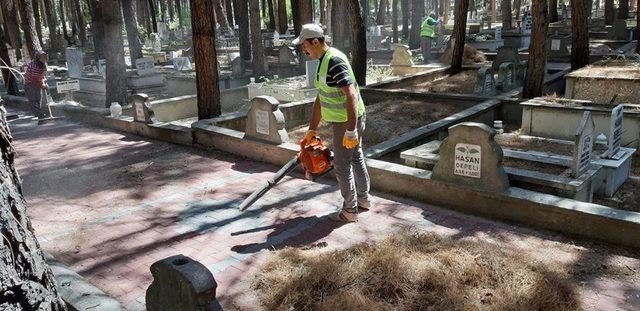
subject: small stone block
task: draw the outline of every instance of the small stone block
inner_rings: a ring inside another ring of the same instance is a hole
[[[283,113],[279,110],[279,102],[274,98],[270,96],[256,96],[251,101],[251,107],[248,114],[244,138],[255,139],[279,145],[289,141],[288,134],[285,128],[285,121]]]
[[[143,93],[139,93],[132,96],[133,102],[132,107],[133,105],[133,117],[135,122],[138,122],[150,124],[153,123],[152,114],[150,107],[150,103],[148,95]]]

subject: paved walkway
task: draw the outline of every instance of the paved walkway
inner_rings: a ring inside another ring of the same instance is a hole
[[[429,205],[374,192],[375,210],[361,214],[359,223],[340,226],[325,217],[341,202],[336,185],[329,177],[316,184],[296,176],[287,178],[248,211],[241,213],[234,207],[278,168],[218,152],[203,151],[63,121],[54,124],[38,126],[26,117],[11,122],[17,153],[17,167],[21,175],[33,225],[42,247],[132,310],[143,310],[145,290],[153,280],[148,267],[157,260],[180,253],[200,261],[213,272],[219,284],[218,296],[226,310],[256,308],[255,296],[250,289],[253,273],[271,250],[287,246],[313,247],[332,249],[381,238],[403,226],[408,226],[455,237],[475,237],[518,252],[523,252],[545,263],[560,265],[576,277],[585,309],[640,309],[640,255],[587,242],[575,242],[553,234],[543,233],[456,213]]]

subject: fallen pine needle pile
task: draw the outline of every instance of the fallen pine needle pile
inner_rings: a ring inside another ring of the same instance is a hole
[[[580,308],[575,288],[561,276],[539,263],[534,263],[516,252],[504,250],[495,245],[463,239],[454,240],[430,234],[422,234],[403,231],[378,242],[353,246],[344,250],[327,252],[289,248],[278,251],[262,266],[255,279],[253,285],[258,291],[262,306],[269,310],[530,310],[576,310]]]

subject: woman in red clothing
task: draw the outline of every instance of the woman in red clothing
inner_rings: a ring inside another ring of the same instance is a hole
[[[37,51],[34,58],[29,64],[26,72],[24,76],[25,84],[25,93],[34,114],[39,119],[48,117],[48,109],[43,109],[42,105],[43,95],[46,96],[47,85],[45,79],[47,68],[47,54],[43,51]]]

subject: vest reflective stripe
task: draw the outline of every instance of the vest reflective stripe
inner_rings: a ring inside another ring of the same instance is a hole
[[[437,22],[433,19],[434,18],[428,17],[423,21],[422,25],[421,34],[422,37],[434,37],[435,33],[434,26],[436,25],[429,25],[429,21],[433,23],[433,22]]]
[[[347,58],[343,53],[334,48],[330,48],[326,53],[322,61],[319,66],[318,74],[314,83],[314,85],[318,91],[318,96],[321,106],[321,115],[323,120],[329,122],[347,122],[347,111],[346,107],[347,99],[345,95],[340,88],[334,87],[329,87],[326,83],[326,79],[329,70],[328,65],[331,58],[335,56],[341,58],[347,65],[348,69],[348,73],[352,80],[355,81],[355,77]],[[355,87],[358,95],[357,112],[357,116],[361,116],[365,113],[364,103],[360,95],[359,87],[356,82]]]

